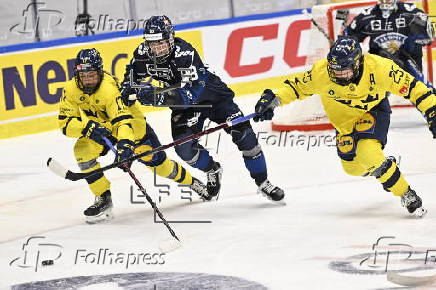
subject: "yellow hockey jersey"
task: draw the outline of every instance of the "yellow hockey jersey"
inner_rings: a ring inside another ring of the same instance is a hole
[[[328,62],[326,58],[318,61],[312,66],[311,70],[300,73],[292,74],[285,80],[283,85],[275,91],[282,105],[287,104],[293,101],[304,99],[315,94],[320,96],[325,111],[329,119],[332,124],[340,134],[348,134],[353,132],[356,123],[364,114],[382,101],[386,97],[388,92],[398,95],[410,100],[423,114],[430,108],[436,105],[436,97],[428,87],[423,83],[419,81],[402,69],[391,60],[375,55],[368,53],[364,55],[362,76],[358,84],[351,84],[347,86],[342,86],[337,84],[330,80],[327,69]]]
[[[74,78],[66,82],[60,102],[60,106],[58,118],[60,128],[63,134],[69,137],[78,137],[82,136],[82,132],[89,119],[98,122],[112,131],[112,135],[118,140],[127,139],[134,141],[139,140],[146,134],[146,124],[144,116],[140,111],[136,104],[129,107],[125,106],[122,102],[116,80],[111,76],[107,74],[103,74],[103,79],[100,86],[94,94],[88,95],[79,89]]]

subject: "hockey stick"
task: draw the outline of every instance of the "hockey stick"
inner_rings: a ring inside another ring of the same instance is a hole
[[[125,171],[128,173],[140,190],[145,196],[147,200],[164,224],[170,233],[176,240],[180,242],[180,240],[177,236],[164,217],[153,201],[134,174],[130,169],[127,163],[122,164],[122,165]],[[116,156],[117,152],[111,141],[104,136],[103,135],[103,139],[107,145],[115,154]]]
[[[417,286],[425,286],[434,284],[436,281],[436,275],[426,276],[410,276],[400,275],[399,273],[395,272],[388,272],[387,275],[387,280],[391,282],[399,285],[412,287]]]
[[[196,139],[202,136],[212,133],[221,129],[230,127],[240,123],[248,121],[257,114],[253,113],[252,114],[229,121],[218,125],[218,126],[181,138],[170,143],[136,155],[134,155],[124,160],[110,164],[90,172],[84,173],[80,173],[71,171],[65,168],[57,161],[50,157],[47,161],[47,165],[50,170],[57,175],[63,178],[70,180],[75,181],[89,177],[96,174],[101,173],[112,168],[118,167],[127,162],[131,162],[140,158],[147,156],[152,155],[156,153],[178,145],[183,144],[193,139]]]
[[[313,18],[308,12],[307,9],[303,9],[302,12],[310,19],[313,24],[324,36],[329,42],[330,46],[332,46],[334,42],[334,40],[330,38],[330,37],[325,31]]]

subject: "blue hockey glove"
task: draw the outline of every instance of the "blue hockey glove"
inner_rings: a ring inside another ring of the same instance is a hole
[[[265,89],[255,107],[255,111],[256,115],[253,119],[255,122],[267,120],[272,120],[272,119],[274,115],[274,109],[278,106],[280,101],[279,100],[272,90],[268,89]]]
[[[155,87],[151,85],[145,85],[139,89],[137,93],[137,98],[139,102],[143,105],[148,105],[148,106],[157,104],[157,100],[155,100]]]
[[[136,99],[129,99],[130,95],[136,95],[137,92],[136,89],[134,89],[130,87],[130,83],[127,81],[122,84],[121,92],[121,98],[123,102],[125,105],[130,107],[131,106],[135,103]]]
[[[416,51],[417,47],[417,43],[415,41],[417,40],[418,36],[412,35],[410,36],[408,36],[401,47],[399,48],[403,50],[404,50],[408,53],[410,53]]]
[[[102,138],[102,136],[107,136],[105,137],[111,136],[111,131],[99,123],[91,120],[89,120],[85,127],[82,131],[82,135],[87,138],[91,139],[99,144],[104,145],[102,146],[106,145],[106,144]]]
[[[436,139],[436,106],[434,106],[426,111],[425,114],[429,128],[433,135],[433,138]]]
[[[130,157],[134,155],[134,142],[130,140],[126,139],[121,139],[117,144],[117,151],[115,159],[115,162],[119,162]],[[132,161],[131,162],[123,163],[124,164],[118,168],[120,168],[124,171],[128,171],[125,167],[126,164],[129,169],[131,167]]]

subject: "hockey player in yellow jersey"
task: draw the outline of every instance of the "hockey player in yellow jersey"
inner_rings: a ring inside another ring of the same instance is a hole
[[[391,111],[387,96],[389,92],[403,97],[411,101],[426,118],[433,135],[436,139],[436,97],[426,85],[402,69],[391,60],[367,53],[363,56],[361,48],[356,39],[349,37],[340,37],[333,45],[327,57],[315,63],[311,69],[305,72],[290,75],[281,87],[274,91],[268,89],[264,91],[255,108],[257,114],[255,121],[271,120],[273,116],[273,111],[275,107],[306,98],[314,94],[320,95],[322,103],[327,115],[337,132],[337,151],[342,163],[343,169],[347,174],[357,176],[373,176],[380,182],[385,190],[401,197],[401,204],[412,214],[421,218],[426,212],[422,205],[422,200],[410,186],[401,173],[394,157],[384,157],[383,148],[386,143]]]
[[[161,145],[154,131],[146,122],[144,116],[136,106],[126,107],[121,100],[117,81],[110,75],[103,71],[102,59],[98,51],[94,48],[82,50],[78,53],[75,64],[75,77],[66,83],[63,91],[63,95],[60,101],[59,120],[59,125],[63,134],[69,137],[78,138],[74,148],[74,155],[82,172],[92,171],[100,167],[97,158],[106,154],[109,150],[102,137],[107,137],[117,148],[116,161],[120,161],[133,155],[148,151]],[[165,152],[159,152],[151,156],[144,157],[138,161],[155,170],[158,175],[173,180],[178,183],[188,185],[202,197],[207,194],[206,186],[194,177],[178,163],[167,158]],[[90,190],[96,196],[94,204],[84,211],[88,223],[92,223],[112,218],[112,204],[110,188],[110,183],[102,173],[87,177]]]

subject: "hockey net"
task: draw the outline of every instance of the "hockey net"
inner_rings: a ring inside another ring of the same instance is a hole
[[[272,123],[272,129],[276,131],[294,131],[292,130],[305,131],[324,130],[333,129],[327,118],[322,106],[319,96],[315,95],[307,99],[294,102],[284,107],[278,108],[274,119]],[[336,39],[342,32],[345,26],[351,23],[354,18],[365,9],[377,4],[378,1],[351,1],[353,2],[319,5],[314,6],[310,15],[319,26],[328,34],[331,39]],[[325,57],[328,53],[330,45],[325,36],[313,25],[310,31],[310,50],[306,65],[311,65],[318,60]],[[428,80],[433,81],[433,63],[431,46],[427,46],[423,52],[423,67],[424,73]],[[411,107],[411,103],[397,96],[391,96],[390,100],[392,107],[396,108],[401,107]],[[420,0],[418,1],[406,1],[414,3],[428,14],[428,0]],[[362,44],[364,52],[368,50],[368,43],[367,41]]]

